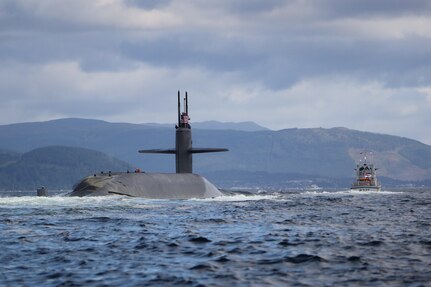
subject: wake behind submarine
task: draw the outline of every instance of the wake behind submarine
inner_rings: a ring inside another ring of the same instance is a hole
[[[223,195],[214,185],[205,178],[192,172],[192,154],[197,153],[222,152],[229,150],[224,148],[192,148],[192,142],[191,127],[189,123],[188,106],[188,100],[187,91],[185,94],[183,112],[181,112],[180,93],[178,90],[178,125],[175,126],[176,130],[176,142],[175,149],[161,149],[139,150],[139,153],[148,153],[175,154],[176,160],[176,173],[152,173],[140,172],[128,173],[130,172],[97,174],[85,178],[75,185],[73,191],[68,195],[73,196],[92,196],[123,195],[135,197],[140,197],[152,199],[178,199],[201,198],[209,198]]]

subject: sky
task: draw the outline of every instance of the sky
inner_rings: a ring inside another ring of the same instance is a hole
[[[289,128],[340,127],[413,138],[431,146],[431,1],[407,0],[291,0],[147,0],[0,0],[0,124],[40,121],[69,117],[99,119],[114,122],[145,123],[149,122],[176,123],[176,91],[188,91],[191,122],[213,120],[231,122],[252,121],[274,130]]]

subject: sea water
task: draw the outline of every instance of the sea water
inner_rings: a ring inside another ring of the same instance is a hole
[[[1,192],[0,201],[0,286],[290,286],[431,286],[431,189],[373,192],[345,191],[261,191],[249,195],[237,194],[211,199],[173,200],[151,200],[118,196],[77,198],[58,195],[47,197],[30,196],[26,193]]]

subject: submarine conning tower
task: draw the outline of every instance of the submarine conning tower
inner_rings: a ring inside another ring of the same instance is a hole
[[[178,91],[178,122],[175,128],[176,128],[175,149],[159,149],[143,150],[139,150],[139,153],[150,153],[171,154],[175,154],[176,160],[176,173],[193,173],[193,169],[192,156],[193,153],[199,153],[220,152],[229,151],[225,148],[192,148],[192,136],[190,123],[190,119],[188,111],[188,95],[186,91],[183,99],[184,103],[183,106],[183,110],[181,113],[181,102],[180,91]]]

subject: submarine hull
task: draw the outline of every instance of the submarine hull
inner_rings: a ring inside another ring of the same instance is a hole
[[[122,195],[152,199],[179,199],[202,198],[209,198],[223,195],[215,186],[202,176],[190,173],[186,174],[156,173],[119,173],[115,174],[102,174],[86,177],[75,186],[73,191],[68,195],[73,196],[95,196],[118,195]]]

